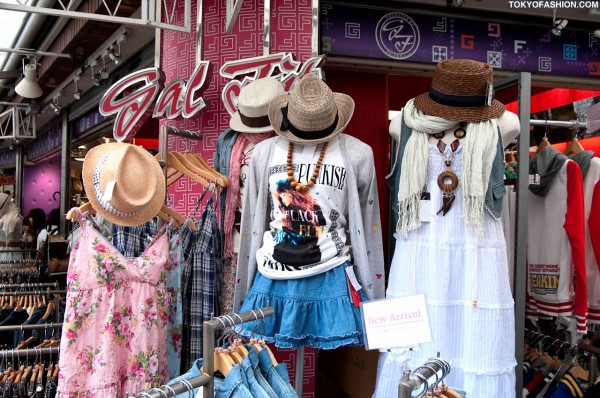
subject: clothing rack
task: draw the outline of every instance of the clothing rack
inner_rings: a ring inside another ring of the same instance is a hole
[[[451,367],[447,361],[437,358],[426,361],[413,372],[409,370],[405,371],[398,388],[398,398],[411,398],[413,392],[420,390],[424,383],[425,385],[423,394],[431,388],[427,380],[433,377],[436,379],[435,384],[436,385],[450,373]],[[442,376],[437,375],[441,370]]]
[[[57,288],[59,286],[58,282],[46,283],[36,283],[32,282],[34,283],[12,283],[4,284],[0,283],[0,289],[15,288],[36,288],[53,287]]]
[[[27,356],[31,356],[35,357],[35,355],[47,355],[58,354],[60,350],[60,347],[48,347],[44,348],[40,348],[20,349],[14,349],[0,350],[0,354],[1,360],[5,360],[10,357],[14,357],[16,356],[20,357]]]
[[[59,329],[63,327],[63,323],[46,323],[44,324],[40,324],[18,325],[12,325],[0,326],[0,332],[7,331],[15,331],[32,330],[55,329]]]
[[[213,354],[215,347],[215,332],[229,327],[247,322],[254,321],[273,315],[274,311],[273,307],[269,306],[263,308],[245,312],[241,314],[229,315],[225,315],[203,322],[203,351],[204,355],[203,364],[203,368],[205,373],[211,377],[204,391],[203,398],[213,398],[214,394],[214,384],[213,380],[214,366],[214,361]]]
[[[573,128],[586,128],[586,123],[577,120],[569,121],[547,120],[531,119],[530,121],[530,125],[535,126],[547,126]]]
[[[191,392],[196,388],[208,385],[212,379],[209,375],[205,374],[200,375],[190,379],[176,382],[167,386],[164,385],[159,388],[155,388],[151,389],[147,392],[138,393],[135,397],[138,398],[173,398],[178,395],[187,393],[191,395]],[[125,397],[129,397],[128,393]]]
[[[54,290],[46,289],[48,290],[43,290],[39,289],[41,290],[25,291],[1,292],[0,291],[0,296],[13,296],[32,295],[53,294],[65,294],[68,292],[65,290]]]

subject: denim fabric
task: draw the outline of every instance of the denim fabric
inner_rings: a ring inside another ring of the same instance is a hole
[[[298,398],[296,392],[290,383],[287,369],[285,364],[280,364],[274,366],[267,350],[263,349],[258,353],[259,365],[261,371],[269,384],[275,392],[278,398]]]
[[[492,214],[496,219],[500,218],[502,207],[502,199],[506,193],[506,189],[504,185],[504,157],[502,136],[499,128],[498,131],[497,153],[493,163],[487,191],[485,197],[485,206]],[[389,175],[385,177],[391,194],[393,225],[396,226],[398,219],[398,193],[402,162],[405,148],[412,131],[405,123],[403,117],[401,125],[400,140],[398,144],[397,156],[391,171]]]
[[[258,398],[270,398],[269,394],[265,391],[257,380],[254,373],[254,369],[251,362],[247,356],[242,359],[242,361],[240,365],[242,369],[242,379],[247,387],[249,387],[253,397]]]
[[[274,309],[274,315],[264,319],[264,327],[261,323],[261,333],[266,342],[274,342],[278,348],[296,348],[300,346],[309,346],[321,349],[334,349],[341,346],[363,344],[363,329],[359,306],[355,307],[351,301],[345,268],[352,265],[346,262],[321,274],[303,278],[282,280],[270,279],[256,272],[254,282],[241,308],[240,312],[271,305]],[[251,336],[255,324],[251,322],[236,327],[236,331],[245,336]]]
[[[43,306],[34,310],[27,320],[22,324],[25,325],[37,324],[43,316],[47,310],[47,306]],[[16,340],[17,342],[21,342],[26,340],[33,335],[33,330],[22,330],[15,334],[17,335]]]
[[[253,369],[255,378],[259,384],[265,391],[269,397],[274,398],[280,398],[278,396],[260,371],[258,354],[254,347],[250,345],[244,345],[248,351],[248,359],[249,359]]]
[[[215,379],[215,398],[255,398],[243,379],[243,370],[237,363],[221,383]]]
[[[187,380],[201,375],[200,369],[202,366],[203,359],[198,359],[192,363],[191,368],[184,374],[172,380],[167,383],[168,385],[173,384],[181,380]],[[178,394],[176,398],[189,398],[189,392]],[[198,392],[199,392],[200,388],[195,388],[192,396],[197,396]]]

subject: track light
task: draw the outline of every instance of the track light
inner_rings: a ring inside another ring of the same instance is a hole
[[[114,50],[115,49],[110,49],[110,50],[108,53],[108,57],[113,61],[115,65],[118,65],[120,61],[120,55],[116,54]]]
[[[600,38],[600,29],[598,29],[593,32],[593,36],[597,38]]]
[[[559,19],[561,20],[556,20],[554,23],[554,27],[552,30],[552,34],[556,36],[561,36],[562,32],[563,29],[567,26],[568,22],[568,20],[566,19]]]
[[[97,75],[93,75],[92,80],[92,84],[97,87],[100,86],[101,82],[100,81],[99,74],[95,74]]]
[[[50,106],[54,111],[56,114],[60,114],[62,107],[59,102],[59,98],[61,94],[60,91],[52,100],[50,104]]]
[[[23,64],[22,68],[23,72],[23,78],[15,88],[16,93],[25,98],[36,98],[40,97],[43,93],[42,89],[37,82],[37,62],[34,55],[29,55],[22,60]],[[25,62],[27,59],[27,63]]]
[[[78,82],[80,81],[81,77],[79,74],[76,74],[73,81],[74,81],[75,89],[73,96],[75,100],[81,100],[82,90],[78,88]]]
[[[102,80],[105,80],[109,78],[110,76],[109,72],[107,71],[105,67],[102,67],[100,71],[100,76]]]

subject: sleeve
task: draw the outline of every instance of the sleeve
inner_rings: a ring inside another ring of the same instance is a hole
[[[369,275],[358,275],[362,281],[367,281],[371,280],[373,285],[372,293],[368,299],[380,299],[385,297],[385,278],[382,237],[378,190],[372,149],[365,144],[364,145],[368,147],[367,158],[364,163],[359,166],[360,171],[357,171],[357,182],[358,194],[366,247],[366,253],[368,261],[368,268],[363,268],[365,273],[368,269]]]
[[[220,163],[221,150],[223,138],[226,133],[222,133],[218,138],[217,140],[216,147],[215,151],[213,155],[213,167],[217,172],[221,172]]]
[[[587,223],[589,229],[590,237],[591,242],[598,267],[600,268],[600,180],[596,182],[593,192],[591,206]]]
[[[577,323],[577,328],[579,332],[585,332],[587,329],[587,314],[588,310],[587,301],[587,288],[585,254],[585,234],[583,182],[581,171],[578,165],[573,161],[569,160],[567,166],[567,209],[564,226],[566,232],[571,246],[572,256],[572,260],[575,276],[575,316]]]
[[[243,201],[240,231],[241,237],[237,265],[236,282],[234,296],[234,312],[238,312],[254,278],[256,270],[256,259],[252,245],[255,237],[253,232],[259,226],[255,224],[264,210],[258,208],[260,189],[261,174],[266,170],[261,170],[263,163],[263,159],[266,155],[262,154],[261,150],[262,146],[258,145],[255,149],[249,165],[249,170],[247,178],[247,186]]]

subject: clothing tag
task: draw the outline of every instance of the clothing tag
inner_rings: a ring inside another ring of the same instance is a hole
[[[361,289],[362,287],[356,277],[352,266],[349,266],[345,268],[346,273],[350,282],[351,283],[353,288],[357,291]]]
[[[488,83],[487,90],[487,95],[486,104],[487,106],[491,106],[494,96],[494,89],[492,84],[490,83]]]
[[[112,198],[113,191],[116,184],[116,180],[111,180],[106,183],[106,184],[103,196],[103,200],[107,202],[111,200]]]
[[[354,306],[355,307],[359,307],[361,303],[361,299],[360,295],[357,290],[355,290],[351,283],[349,278],[347,278],[349,291],[350,291],[351,301]]]
[[[534,175],[529,175],[529,185],[539,185],[540,183],[540,175],[538,174],[532,174]]]
[[[430,222],[431,220],[431,201],[428,199],[421,199],[420,202],[420,218],[421,222]]]

